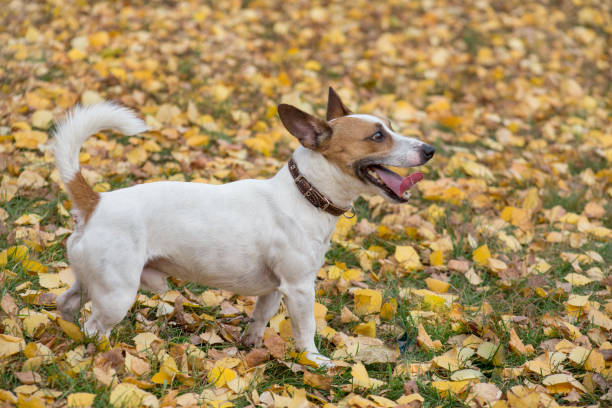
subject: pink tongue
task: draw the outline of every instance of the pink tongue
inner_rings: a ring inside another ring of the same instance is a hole
[[[380,178],[397,196],[401,197],[405,191],[409,189],[413,186],[425,177],[421,172],[416,172],[404,178],[394,173],[389,172],[376,168],[374,169]]]

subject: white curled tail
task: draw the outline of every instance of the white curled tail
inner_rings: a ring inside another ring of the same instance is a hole
[[[99,195],[86,183],[80,171],[79,160],[79,153],[82,145],[88,137],[104,129],[115,129],[126,135],[133,135],[147,130],[145,123],[131,110],[111,102],[107,101],[87,106],[77,106],[70,111],[63,120],[58,123],[54,133],[54,153],[59,173],[62,180],[66,185],[74,205],[86,222],[99,200]]]

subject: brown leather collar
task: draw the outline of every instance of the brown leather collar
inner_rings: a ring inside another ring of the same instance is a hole
[[[312,205],[325,211],[335,216],[340,216],[346,212],[351,208],[342,208],[335,205],[324,195],[318,190],[301,174],[297,165],[293,158],[291,158],[288,163],[288,167],[297,187],[302,194]]]

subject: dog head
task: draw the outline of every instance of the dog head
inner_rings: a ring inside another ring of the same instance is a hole
[[[419,172],[412,173],[407,177],[403,177],[392,171],[387,166],[407,168],[423,165],[433,157],[436,148],[417,139],[403,136],[394,131],[388,119],[368,114],[353,114],[344,104],[334,90],[330,86],[327,110],[327,120],[320,119],[287,104],[278,105],[278,112],[282,122],[289,132],[297,138],[304,147],[318,152],[345,172],[363,184],[363,193],[377,193],[394,202],[406,202],[408,189],[423,178],[423,174]]]

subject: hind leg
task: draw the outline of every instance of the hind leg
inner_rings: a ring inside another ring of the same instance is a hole
[[[145,266],[142,271],[140,278],[140,287],[147,290],[160,294],[165,292],[168,290],[167,275],[163,272],[149,266]]]
[[[88,301],[86,291],[84,291],[78,279],[76,279],[73,285],[68,290],[57,297],[56,302],[57,307],[63,319],[69,321],[74,321],[82,305]]]

